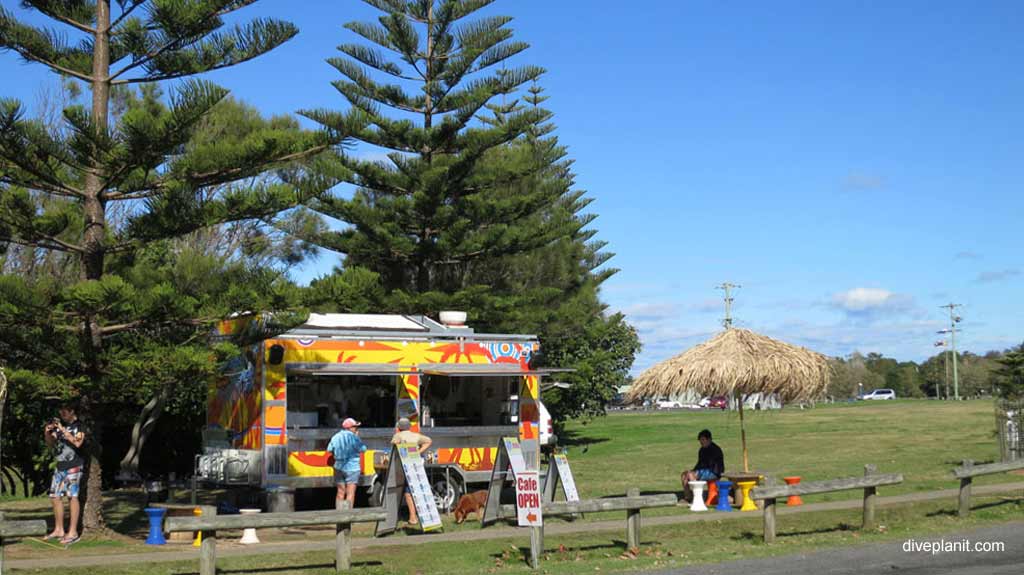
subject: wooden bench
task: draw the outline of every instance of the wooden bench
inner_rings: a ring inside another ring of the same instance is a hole
[[[0,575],[3,573],[4,553],[4,546],[8,538],[32,536],[44,536],[47,532],[47,523],[43,520],[5,520],[4,514],[0,511]]]
[[[970,499],[972,478],[976,476],[1000,473],[1017,470],[1024,469],[1024,460],[977,465],[972,460],[964,459],[961,466],[951,470],[954,477],[960,480],[959,501],[959,507],[958,512],[960,517],[967,517],[970,512]]]
[[[865,465],[865,476],[803,483],[793,485],[756,487],[751,492],[751,499],[764,501],[764,541],[769,544],[775,540],[775,525],[776,499],[793,495],[805,495],[832,492],[851,489],[864,489],[864,506],[862,528],[867,529],[874,525],[874,515],[877,486],[898,484],[903,481],[902,474],[876,474],[875,465]]]
[[[542,517],[572,516],[583,513],[591,513],[609,511],[626,511],[626,535],[627,549],[637,549],[640,543],[640,509],[677,506],[678,500],[674,494],[640,496],[639,489],[632,488],[625,497],[583,500],[576,502],[547,502],[542,504]],[[535,569],[539,567],[540,556],[543,550],[543,527],[531,528],[530,566]],[[517,517],[516,506],[509,504],[500,506],[499,519],[512,519]]]
[[[243,515],[221,515],[190,517],[172,517],[167,519],[165,524],[167,532],[202,531],[203,537],[200,546],[200,575],[216,575],[216,531],[226,529],[236,530],[251,528],[287,527],[336,524],[336,553],[335,568],[338,573],[351,568],[351,523],[378,522],[386,519],[386,511],[382,508],[374,508],[348,509],[343,507],[335,510],[310,511]]]

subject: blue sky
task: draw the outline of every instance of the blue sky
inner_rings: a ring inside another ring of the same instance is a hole
[[[1019,301],[1024,283],[1019,221],[1024,213],[1023,103],[1024,3],[1009,1],[652,1],[647,2],[499,0],[486,13],[514,15],[515,36],[533,46],[517,60],[549,69],[542,81],[561,138],[575,160],[579,186],[593,198],[594,226],[615,256],[609,264],[622,270],[605,284],[604,297],[612,310],[625,312],[645,343],[634,372],[701,342],[721,328],[721,281],[737,282],[735,324],[832,355],[876,351],[901,359],[921,360],[937,350],[932,346],[949,317],[939,306],[951,301],[963,304],[962,347],[977,352],[1008,347],[1024,340],[1024,313]],[[304,108],[344,106],[329,83],[338,76],[324,61],[355,36],[340,28],[344,21],[371,18],[373,10],[357,1],[263,1],[242,15],[285,17],[300,26],[301,35],[266,57],[208,76],[267,113],[290,113]],[[0,55],[1,94],[33,102],[47,74],[8,53]],[[304,280],[330,271],[338,256],[328,253],[298,273]]]

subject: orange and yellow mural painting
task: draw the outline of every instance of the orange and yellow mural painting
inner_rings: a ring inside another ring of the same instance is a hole
[[[258,346],[254,346],[225,363],[221,371],[221,375],[208,390],[207,428],[224,430],[227,439],[233,447],[245,449],[259,449],[262,445],[260,434],[261,426],[261,401],[258,383],[260,362],[253,363],[249,357],[256,357]]]
[[[420,432],[419,411],[420,376],[417,374],[411,374],[406,376],[402,376],[402,385],[399,391],[398,402],[398,412],[401,417],[407,417],[410,421],[412,431]]]
[[[443,464],[456,463],[463,469],[467,471],[487,471],[493,469],[495,460],[497,455],[497,448],[487,447],[482,447],[478,448],[441,448],[437,450],[437,462]]]

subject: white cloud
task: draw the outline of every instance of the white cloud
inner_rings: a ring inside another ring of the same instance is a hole
[[[886,179],[882,176],[875,174],[860,172],[851,172],[845,176],[842,183],[844,188],[849,190],[866,191],[880,189],[886,187]]]
[[[954,257],[954,259],[961,260],[979,260],[983,259],[981,255],[975,252],[969,251],[962,251],[957,253]]]
[[[832,295],[831,304],[851,315],[865,316],[881,312],[896,313],[910,311],[913,307],[913,299],[909,296],[895,293],[885,289],[859,287]]]
[[[981,284],[1002,282],[1017,276],[1021,273],[1019,269],[1004,269],[1006,270],[994,271],[980,272],[973,282]]]

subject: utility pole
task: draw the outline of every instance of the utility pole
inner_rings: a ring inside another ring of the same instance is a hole
[[[949,309],[950,321],[950,334],[951,348],[953,360],[954,399],[959,401],[958,384],[958,374],[956,346],[956,324],[960,322],[962,318],[955,314],[955,309],[963,304],[950,303],[939,308]]]
[[[950,396],[949,393],[949,341],[946,336],[950,333],[950,329],[942,329],[935,333],[943,335],[943,341],[936,342],[935,346],[943,348],[944,378],[944,399],[948,400]],[[940,397],[940,391],[943,386],[937,386],[936,398]]]
[[[949,349],[948,345],[944,345],[944,384],[945,382],[944,391],[944,399],[948,400],[950,396],[949,391],[950,391],[949,386]],[[943,342],[948,343],[948,339]]]
[[[723,289],[725,293],[724,301],[725,303],[725,317],[722,323],[726,329],[731,329],[732,325],[731,307],[734,300],[731,296],[731,288],[739,288],[743,286],[726,282],[716,287],[716,289]]]

